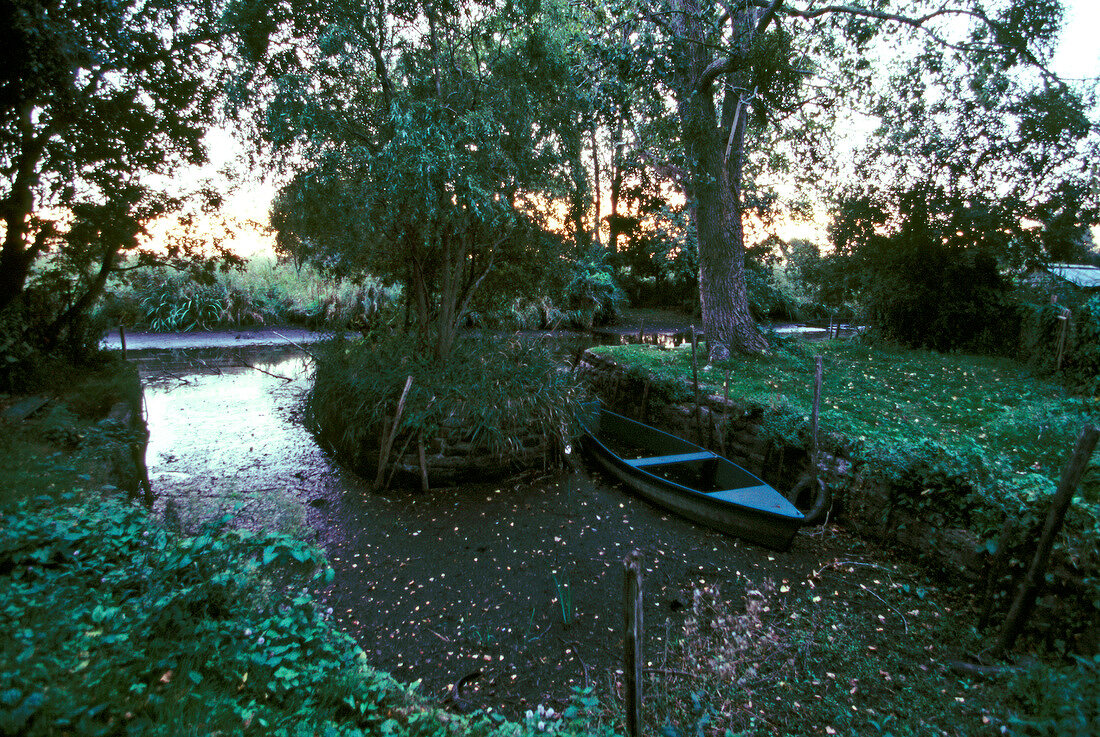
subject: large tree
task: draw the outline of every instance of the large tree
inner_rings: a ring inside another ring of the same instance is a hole
[[[336,270],[365,272],[402,283],[417,325],[440,358],[445,357],[477,292],[490,282],[493,269],[537,256],[551,269],[559,254],[538,252],[547,240],[542,216],[552,200],[567,200],[577,236],[588,232],[579,221],[585,184],[579,162],[585,104],[582,84],[567,47],[571,24],[557,18],[552,4],[485,1],[456,4],[436,1],[389,3],[384,0],[344,0],[319,7],[304,1],[269,10],[266,3],[240,2],[232,9],[245,53],[254,57],[239,86],[242,109],[254,111],[258,142],[290,176],[272,212],[282,249]]]
[[[1061,4],[1053,0],[1000,2],[990,7],[977,0],[960,0],[953,4],[880,0],[831,4],[757,0],[717,3],[712,0],[671,0],[662,7],[637,11],[650,20],[664,51],[660,78],[675,101],[685,174],[683,184],[695,217],[699,252],[699,282],[704,325],[712,360],[721,360],[736,351],[762,351],[766,345],[749,312],[744,273],[747,164],[761,155],[759,131],[769,128],[796,132],[816,115],[830,120],[843,103],[879,115],[896,138],[903,119],[916,130],[937,131],[945,111],[975,114],[977,101],[983,114],[1002,122],[1000,154],[1026,159],[1041,149],[1039,167],[1023,166],[1019,171],[1049,171],[1065,164],[1073,146],[1063,145],[1089,134],[1089,124],[1082,126],[1078,96],[1046,69],[1061,16]],[[875,56],[908,59],[911,86],[899,100],[896,87],[875,84],[872,74]],[[969,130],[964,126],[942,140],[937,154],[957,165],[982,166],[982,162],[960,151]],[[1011,144],[1025,138],[1039,145]]]
[[[46,346],[93,303],[124,250],[136,248],[145,224],[179,205],[166,179],[182,166],[206,160],[201,139],[212,119],[215,82],[214,27],[218,8],[212,0],[11,0],[0,5],[0,213],[4,227],[0,264],[0,311],[21,300],[34,273],[45,291],[28,310],[33,311]],[[50,264],[35,270],[35,264],[49,258]]]

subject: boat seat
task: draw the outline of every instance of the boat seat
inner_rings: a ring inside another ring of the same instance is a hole
[[[701,451],[699,452],[686,453],[658,456],[646,457],[630,460],[624,459],[627,464],[633,467],[638,468],[706,460],[718,457],[715,453],[708,451]]]
[[[721,500],[761,509],[768,509],[779,506],[776,499],[777,492],[767,484],[740,488],[723,490],[707,493],[708,496]]]

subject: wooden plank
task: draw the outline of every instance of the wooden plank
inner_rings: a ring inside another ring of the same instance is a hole
[[[708,451],[703,451],[699,452],[675,454],[670,455],[647,457],[630,460],[624,459],[626,463],[636,468],[643,468],[652,466],[665,465],[697,461],[706,460],[718,457],[715,453]]]
[[[46,405],[49,401],[49,397],[35,396],[22,400],[3,411],[4,418],[15,422],[20,422],[25,420]]]

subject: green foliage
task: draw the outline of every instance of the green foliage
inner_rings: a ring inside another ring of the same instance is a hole
[[[291,592],[291,582],[328,579],[332,574],[317,550],[287,537],[221,529],[224,518],[191,537],[158,528],[141,510],[108,501],[90,502],[71,495],[60,499],[25,503],[6,513],[0,539],[0,585],[6,605],[0,615],[9,633],[0,656],[1,715],[7,726],[23,734],[90,733],[123,726],[132,733],[158,733],[170,724],[176,730],[247,729],[252,722],[272,731],[308,720],[319,725],[344,717],[380,724],[379,703],[400,693],[396,685],[364,668],[364,655],[349,638],[335,631],[309,594]]]
[[[1010,298],[1009,285],[999,272],[997,259],[1007,248],[1006,212],[991,203],[963,201],[936,190],[920,187],[890,197],[890,206],[857,201],[843,204],[844,214],[833,227],[832,238],[839,251],[848,254],[847,263],[861,274],[863,310],[875,329],[888,338],[913,347],[1005,353],[1013,350],[1020,325],[1016,306]],[[878,233],[889,207],[898,208],[902,222],[891,236]]]
[[[1011,685],[1011,691],[1018,700],[1022,713],[1012,719],[1010,735],[1037,735],[1043,737],[1085,737],[1100,733],[1100,654],[1088,658],[1075,656],[1073,664],[1058,666],[1037,663],[1018,676]]]
[[[613,271],[607,261],[603,250],[590,249],[574,262],[570,281],[565,286],[563,298],[568,317],[575,326],[586,329],[596,326],[616,322],[619,310],[625,298],[615,279]]]
[[[461,436],[461,441],[506,461],[523,449],[524,436],[534,435],[560,447],[569,439],[579,388],[568,372],[561,371],[559,363],[542,342],[508,339],[461,337],[448,361],[442,362],[416,347],[415,337],[399,333],[372,340],[349,341],[341,338],[317,346],[318,365],[315,382],[306,400],[306,422],[353,467],[373,473],[384,427],[387,432],[408,376],[414,377],[398,427],[394,450],[406,447],[420,437],[431,440],[446,429]]]
[[[241,68],[237,91],[275,89],[274,95],[250,99],[264,110],[258,131],[292,172],[273,205],[273,223],[281,252],[340,275],[372,273],[388,283],[403,282],[408,307],[422,336],[433,335],[437,359],[446,357],[478,294],[497,289],[501,298],[517,297],[561,248],[546,232],[547,205],[569,185],[569,146],[578,140],[571,91],[582,87],[571,62],[570,26],[553,24],[554,7],[525,10],[510,4],[433,7],[425,20],[418,9],[404,8],[396,14],[369,1],[350,0],[334,4],[291,2],[269,17],[262,32],[302,33],[301,54],[287,54],[281,43],[267,48],[261,63]],[[524,278],[492,279],[497,267]],[[246,32],[241,41],[251,51],[257,48]],[[440,64],[440,48],[446,48],[447,64]],[[251,15],[236,19],[252,25]]]
[[[1056,370],[1059,347],[1062,343],[1061,379],[1085,393],[1100,394],[1100,307],[1100,296],[1093,296],[1070,311],[1068,325],[1064,317],[1063,307],[1043,301],[1028,308],[1021,335],[1020,356],[1039,372],[1053,374]]]
[[[356,280],[327,277],[310,265],[297,266],[265,257],[255,257],[238,269],[227,269],[210,274],[181,271],[165,266],[139,269],[110,281],[106,298],[97,313],[98,323],[168,331],[179,331],[266,325],[299,324],[315,327],[366,329],[393,318],[400,289],[386,289],[376,280],[369,278]]]
[[[221,5],[205,0],[157,0],[139,3],[127,0],[92,9],[81,4],[21,0],[4,5],[0,22],[7,31],[2,79],[4,103],[0,108],[0,198],[9,205],[0,271],[0,310],[19,303],[35,318],[23,322],[24,341],[50,353],[61,340],[78,341],[83,337],[81,324],[122,253],[138,251],[145,224],[180,208],[184,202],[171,176],[182,166],[206,161],[202,138],[211,119],[221,58],[216,24]],[[171,257],[191,255],[176,250]]]

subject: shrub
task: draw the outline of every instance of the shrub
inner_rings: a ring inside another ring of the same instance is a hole
[[[1038,663],[1014,679],[1010,686],[1011,691],[1022,707],[1023,713],[1011,719],[1012,735],[1037,735],[1043,737],[1085,737],[1100,734],[1100,654],[1090,658],[1076,657],[1073,663],[1058,667]]]
[[[574,266],[572,276],[564,288],[563,299],[569,319],[577,327],[588,329],[594,326],[615,322],[624,299],[624,294],[615,281],[613,269],[606,263],[605,252],[595,249],[578,259]]]
[[[308,594],[289,588],[294,582],[332,577],[318,550],[284,536],[221,529],[224,519],[191,537],[157,527],[142,510],[109,501],[84,501],[72,493],[59,501],[24,503],[6,516],[0,534],[0,584],[6,606],[0,611],[0,626],[9,634],[0,648],[0,722],[5,733],[31,734],[187,731],[246,731],[252,724],[266,732],[310,722],[322,730],[336,720],[364,726],[384,722],[383,702],[402,704],[401,688],[387,678],[366,669],[362,650],[330,624],[327,615]]]

